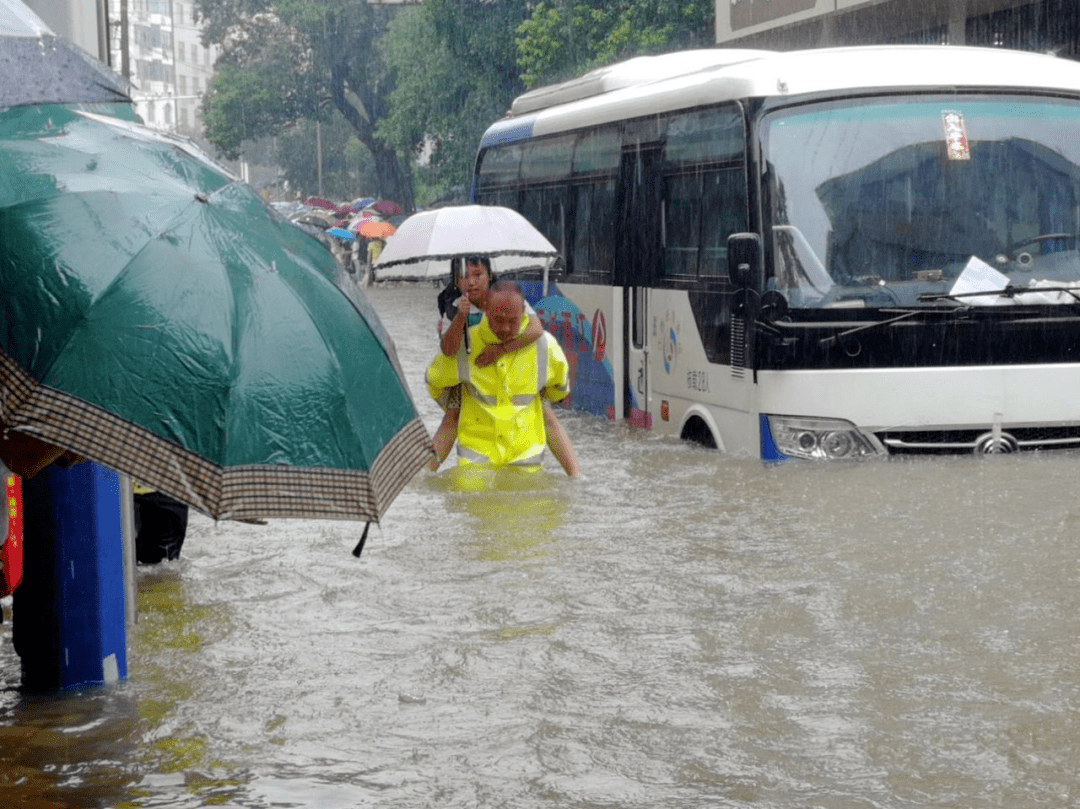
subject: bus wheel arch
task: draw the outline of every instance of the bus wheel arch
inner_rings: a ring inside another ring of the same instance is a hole
[[[679,435],[681,440],[692,442],[708,448],[724,451],[724,446],[715,422],[707,410],[699,406],[692,406],[685,415]]]

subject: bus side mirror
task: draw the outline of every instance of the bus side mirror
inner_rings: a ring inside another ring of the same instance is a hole
[[[727,246],[728,274],[731,281],[736,287],[743,288],[751,287],[754,279],[761,277],[762,255],[761,237],[755,233],[733,233],[728,237]]]

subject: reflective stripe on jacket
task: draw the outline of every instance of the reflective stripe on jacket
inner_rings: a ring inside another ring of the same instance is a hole
[[[536,342],[517,351],[506,354],[494,363],[482,368],[476,366],[475,359],[487,345],[499,342],[485,320],[470,329],[470,354],[461,349],[454,358],[439,354],[427,369],[427,381],[430,394],[437,399],[447,389],[461,382],[463,391],[458,431],[458,462],[499,466],[512,465],[538,465],[542,463],[546,445],[543,409],[543,398],[560,401],[569,395],[569,363],[554,337],[545,332]],[[523,318],[522,331],[527,326]]]

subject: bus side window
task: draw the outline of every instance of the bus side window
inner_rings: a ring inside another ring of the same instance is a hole
[[[617,239],[616,174],[620,166],[622,150],[622,129],[618,126],[609,125],[580,133],[574,147],[572,170],[571,208],[568,213],[570,230],[567,235],[571,242],[568,246],[570,273],[578,282],[586,280],[607,285],[613,282]]]
[[[662,165],[663,201],[663,229],[661,235],[664,252],[663,275],[671,277],[719,279],[726,275],[726,244],[728,234],[746,230],[745,144],[741,110],[735,104],[671,116],[667,124]]]
[[[545,187],[526,187],[521,191],[520,211],[557,249],[561,255],[565,255],[565,244],[564,237],[565,229],[564,214],[566,206],[566,186],[547,186]]]
[[[701,230],[702,191],[700,171],[672,176],[665,176],[663,180],[663,211],[661,236],[663,253],[661,273],[667,276],[686,276],[693,277],[697,275]]]
[[[598,181],[580,184],[573,188],[573,214],[571,274],[581,280],[587,277],[592,281],[611,284],[615,251],[615,238],[616,200],[614,179],[603,179]]]
[[[702,253],[699,270],[702,277],[716,278],[727,276],[727,239],[730,234],[747,230],[747,193],[744,168],[740,165],[735,167],[721,169],[707,172],[704,178],[702,200]]]

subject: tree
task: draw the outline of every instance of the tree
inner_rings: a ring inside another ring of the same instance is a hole
[[[374,165],[366,148],[356,139],[355,134],[341,116],[336,116],[329,125],[323,125],[317,133],[315,123],[305,120],[287,129],[275,138],[274,161],[293,192],[303,197],[322,196],[345,201],[372,193],[378,184],[374,171]],[[320,150],[316,146],[317,138],[321,143],[322,164],[321,171],[316,162]],[[317,179],[321,174],[322,188],[318,187]]]
[[[593,68],[640,55],[663,53],[677,50],[714,46],[714,2],[669,0],[545,0],[533,7],[530,16],[518,28],[519,65],[525,85],[531,87],[569,79]]]
[[[389,96],[390,111],[378,124],[378,135],[403,153],[411,153],[422,162],[414,171],[421,186],[420,197],[427,202],[453,187],[468,184],[479,138],[491,123],[504,115],[514,97],[524,89],[518,75],[515,30],[527,17],[526,0],[426,0],[422,5],[409,8],[395,17],[383,42],[395,89]]]
[[[283,133],[305,119],[330,124],[336,112],[343,118],[370,153],[378,180],[377,195],[393,199],[408,209],[414,207],[411,179],[394,148],[377,136],[378,123],[388,112],[387,97],[393,87],[378,45],[394,11],[359,0],[196,0],[197,13],[203,26],[203,44],[216,43],[224,48],[203,106],[208,138],[226,155],[237,156],[242,142],[261,135]]]

